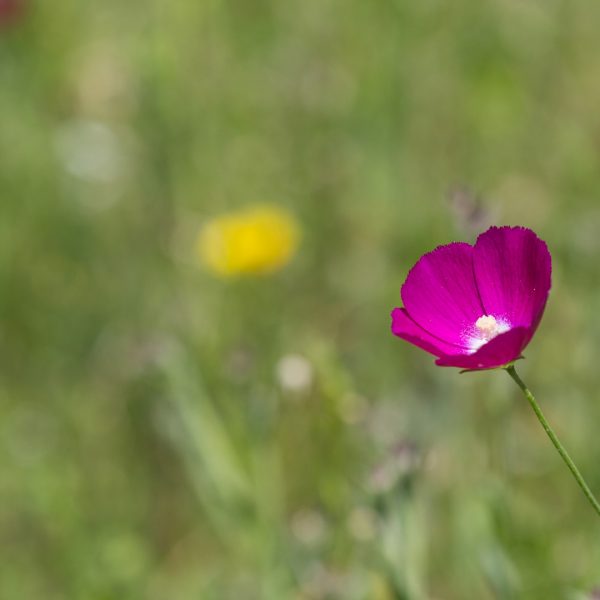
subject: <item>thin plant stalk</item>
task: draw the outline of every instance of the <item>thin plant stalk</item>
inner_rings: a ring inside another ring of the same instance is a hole
[[[520,388],[528,401],[545,431],[560,455],[570,470],[578,484],[598,515],[600,516],[600,504],[597,500],[587,484],[579,470],[558,438],[556,434],[547,421],[540,407],[529,389],[517,373],[514,364],[504,368]]]

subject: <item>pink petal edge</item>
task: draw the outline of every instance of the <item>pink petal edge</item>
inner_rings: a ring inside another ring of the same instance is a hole
[[[514,327],[523,327],[530,328],[532,337],[542,317],[551,286],[551,256],[545,243],[532,230],[522,227],[505,227],[491,227],[479,236],[474,246],[473,259],[474,271],[479,293],[487,314],[505,318]]]
[[[419,326],[435,338],[466,349],[463,337],[466,329],[472,326],[475,321],[485,313],[480,300],[473,269],[473,247],[466,243],[456,242],[437,248],[421,257],[409,272],[401,289],[401,297],[408,315]]]
[[[502,367],[521,357],[521,353],[530,339],[532,334],[528,328],[522,327],[516,327],[492,339],[473,354],[458,354],[441,356],[435,363],[439,366],[456,367],[473,370],[482,370]]]
[[[394,308],[391,314],[392,320],[391,329],[393,334],[426,351],[437,357],[453,354],[461,350],[462,348],[446,342],[435,337],[415,323],[408,313],[405,308]]]

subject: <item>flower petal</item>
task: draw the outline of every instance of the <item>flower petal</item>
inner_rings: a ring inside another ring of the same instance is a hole
[[[495,368],[504,366],[520,357],[522,351],[527,344],[532,334],[528,328],[522,327],[517,327],[505,333],[499,335],[485,344],[476,352],[470,355],[458,354],[442,356],[436,361],[436,365],[443,366],[459,367],[465,369],[481,370]]]
[[[434,336],[449,343],[466,348],[464,332],[472,327],[478,318],[485,314],[477,289],[473,270],[472,247],[465,243],[452,243],[438,248],[423,256],[410,271],[401,291],[402,299],[409,315],[419,326]]]
[[[543,313],[551,285],[551,257],[545,242],[539,239],[533,231],[520,227],[493,227],[479,236],[474,247],[473,258],[475,275],[482,303],[488,314],[504,318],[514,327],[521,326],[530,329],[530,339],[538,325]]]
[[[413,321],[404,308],[396,308],[391,312],[392,322],[391,330],[393,334],[434,355],[438,357],[459,352],[463,349],[443,341],[435,337],[423,329]]]

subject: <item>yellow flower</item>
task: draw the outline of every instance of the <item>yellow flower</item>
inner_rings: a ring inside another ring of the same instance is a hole
[[[282,209],[274,206],[261,205],[222,215],[211,220],[201,229],[197,242],[197,248],[201,261],[216,274],[224,277],[240,275],[268,274],[277,271],[288,263],[296,252],[299,240],[299,228],[294,218]]]

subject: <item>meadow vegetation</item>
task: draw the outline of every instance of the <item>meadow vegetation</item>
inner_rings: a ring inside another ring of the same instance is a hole
[[[544,319],[519,368],[593,489],[600,494],[600,405],[598,353],[600,346],[600,4],[579,0],[382,0],[141,0],[95,2],[30,0],[0,23],[0,410],[0,599],[12,600],[585,600],[600,583],[600,525],[517,389],[503,371],[468,374],[433,366],[433,358],[390,335],[390,315],[409,267],[426,251],[453,240],[471,241],[490,224],[525,225],[547,241],[553,256],[553,288]],[[288,252],[281,260],[258,259],[238,272],[210,268],[199,241],[216,218],[267,205],[287,214],[292,238],[274,236],[273,249]]]

